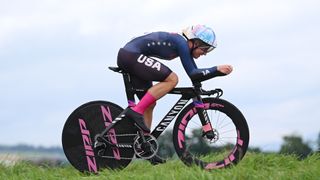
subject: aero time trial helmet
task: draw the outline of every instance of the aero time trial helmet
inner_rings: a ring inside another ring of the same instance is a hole
[[[182,31],[183,34],[188,40],[197,39],[201,40],[203,43],[210,47],[207,52],[209,52],[213,50],[217,46],[215,33],[214,32],[211,28],[204,25],[194,25],[196,26],[192,26],[188,27]]]

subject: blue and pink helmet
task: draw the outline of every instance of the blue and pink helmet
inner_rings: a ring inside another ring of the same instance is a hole
[[[188,27],[182,31],[183,35],[189,40],[196,39],[200,40],[207,45],[211,47],[210,48],[208,51],[208,52],[213,50],[217,46],[215,33],[214,32],[211,28],[204,25],[194,25],[196,26],[192,26]]]

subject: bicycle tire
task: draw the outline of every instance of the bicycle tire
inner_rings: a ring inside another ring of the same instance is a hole
[[[175,123],[173,131],[173,141],[176,152],[180,159],[188,166],[195,165],[207,170],[223,168],[237,164],[244,156],[247,150],[249,142],[249,129],[245,118],[238,108],[229,102],[225,100],[217,98],[204,98],[203,103],[211,122],[212,128],[215,129],[219,136],[215,143],[208,143],[202,136],[202,130],[197,130],[196,126],[198,124],[202,129],[202,126],[197,113],[195,105],[192,103],[185,107],[179,115]],[[225,131],[219,128],[226,128],[231,130],[229,131]],[[189,136],[193,133],[193,137]],[[196,130],[192,130],[194,127]]]
[[[70,164],[78,170],[82,172],[98,173],[98,171],[105,168],[114,169],[121,169],[127,166],[131,161],[129,157],[133,159],[134,153],[133,149],[126,149],[107,146],[104,153],[106,156],[115,157],[113,158],[104,158],[98,155],[98,151],[93,148],[95,135],[100,133],[124,110],[121,107],[111,102],[105,101],[92,101],[82,105],[73,111],[68,118],[64,126],[62,134],[62,144],[64,152]],[[131,141],[133,142],[133,138],[128,140],[128,137],[115,137],[116,134],[137,132],[133,127],[133,123],[128,122],[125,118],[123,121],[117,123],[112,130],[113,134],[112,136],[116,143]],[[128,159],[124,158],[122,157],[128,157]]]

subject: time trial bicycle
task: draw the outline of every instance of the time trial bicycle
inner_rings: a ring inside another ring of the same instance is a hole
[[[124,168],[135,158],[150,159],[157,155],[159,147],[157,139],[165,130],[174,119],[176,119],[173,129],[173,134],[172,141],[178,157],[187,165],[196,165],[206,170],[222,168],[237,164],[244,156],[247,150],[249,142],[249,129],[245,118],[238,108],[229,102],[220,98],[224,92],[220,89],[208,90],[203,90],[201,82],[193,82],[193,87],[178,87],[173,89],[169,94],[182,95],[154,129],[151,133],[146,133],[136,124],[125,116],[125,110],[118,105],[114,103],[106,101],[93,101],[83,104],[72,112],[65,123],[62,134],[62,143],[64,152],[69,162],[78,170],[82,172],[91,172],[95,173],[106,168],[113,169],[120,169]],[[136,89],[131,83],[130,74],[117,67],[109,67],[112,71],[122,73],[129,107],[135,106],[135,93],[147,90],[144,89]],[[201,146],[200,150],[195,148]]]

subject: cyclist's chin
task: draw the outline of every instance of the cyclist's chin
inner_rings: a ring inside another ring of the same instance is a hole
[[[201,56],[197,54],[195,55],[193,55],[194,60],[195,59],[197,59]]]

